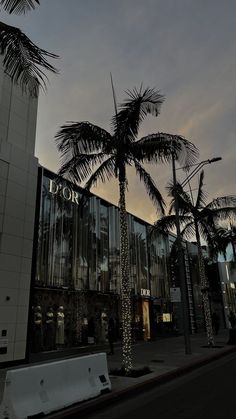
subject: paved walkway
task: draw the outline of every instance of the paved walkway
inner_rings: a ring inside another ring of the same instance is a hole
[[[130,378],[111,376],[112,390],[122,389],[144,382],[171,372],[186,368],[186,367],[194,369],[195,364],[202,364],[211,360],[212,359],[222,356],[226,353],[236,349],[236,347],[227,344],[228,338],[228,330],[223,330],[215,338],[215,347],[213,348],[206,347],[206,334],[198,334],[191,336],[191,342],[192,354],[185,355],[184,340],[183,336],[162,339],[160,338],[153,342],[144,342],[138,343],[133,346],[133,357],[134,359],[133,368],[141,368],[147,365],[153,372],[138,378]],[[122,353],[121,347],[115,349],[115,355],[111,356],[108,355],[108,361],[109,371],[121,367]]]
[[[103,395],[95,399],[85,402],[79,404],[59,413],[48,415],[47,419],[54,419],[69,418],[71,415],[77,417],[78,413],[89,413],[121,399],[146,390],[156,385],[160,385],[192,370],[230,353],[236,350],[236,345],[228,345],[229,334],[229,330],[222,330],[215,338],[215,348],[206,347],[206,334],[198,334],[191,336],[191,342],[192,354],[185,355],[184,340],[183,336],[166,338],[160,338],[153,342],[142,342],[134,344],[133,349],[134,362],[133,367],[136,368],[147,366],[151,369],[151,373],[138,378],[134,378],[114,376],[110,375],[112,387],[111,393]],[[108,366],[110,371],[121,366],[122,354],[121,345],[115,346],[115,355],[108,355]],[[95,350],[89,353],[95,353]]]
[[[191,336],[191,342],[192,354],[185,355],[184,340],[183,336],[166,338],[158,338],[156,341],[135,343],[133,346],[133,357],[134,361],[133,365],[134,369],[148,366],[152,372],[139,378],[120,377],[110,375],[112,386],[112,391],[95,399],[81,403],[68,409],[64,412],[49,415],[48,418],[53,419],[65,418],[76,412],[88,412],[117,400],[138,392],[174,379],[175,377],[186,373],[207,363],[226,355],[231,352],[236,350],[236,345],[228,345],[229,334],[229,330],[222,330],[215,338],[215,348],[206,347],[206,334],[198,334]],[[115,355],[107,355],[108,361],[109,372],[121,366],[122,354],[121,344],[115,344]],[[108,350],[108,345],[104,347],[82,348],[81,351],[77,356],[82,356],[89,353],[103,352]],[[5,371],[0,369],[0,379],[3,385]],[[1,400],[1,387],[0,389],[0,402]]]

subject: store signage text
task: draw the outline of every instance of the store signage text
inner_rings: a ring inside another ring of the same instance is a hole
[[[75,191],[69,187],[65,186],[64,185],[60,183],[56,183],[54,180],[50,179],[49,180],[49,192],[53,195],[57,195],[58,193],[61,197],[67,201],[70,201],[79,205],[79,193]]]
[[[141,296],[150,296],[150,290],[148,289],[142,289],[141,287]]]

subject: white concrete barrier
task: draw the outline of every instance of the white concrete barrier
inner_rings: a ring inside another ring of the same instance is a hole
[[[0,407],[0,419],[27,419],[27,417],[41,413],[47,414],[55,410],[59,410],[75,403],[89,399],[99,395],[105,390],[111,390],[111,383],[108,375],[107,358],[105,353],[99,353],[76,358],[55,361],[48,363],[33,365],[26,367],[8,370],[6,377],[5,388],[2,403]]]

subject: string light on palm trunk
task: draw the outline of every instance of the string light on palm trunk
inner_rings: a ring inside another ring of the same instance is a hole
[[[209,290],[208,283],[207,279],[206,278],[204,262],[200,241],[197,225],[196,226],[196,234],[198,250],[199,260],[199,268],[201,287],[203,306],[205,322],[206,329],[207,335],[207,342],[209,346],[214,346],[214,337],[213,333],[212,322],[210,306],[208,290]]]
[[[129,256],[128,233],[127,216],[125,204],[125,186],[121,181],[120,186],[120,240],[121,252],[120,256],[121,268],[121,298],[122,318],[123,334],[122,357],[122,366],[127,374],[132,368],[132,359],[131,336],[131,291],[129,273]]]

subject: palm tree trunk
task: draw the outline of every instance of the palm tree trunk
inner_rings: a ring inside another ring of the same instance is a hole
[[[235,240],[233,239],[232,238],[231,242],[233,253],[234,260],[236,263],[236,255],[235,244]]]
[[[204,260],[201,246],[199,230],[197,221],[195,221],[195,230],[198,252],[198,260],[199,268],[200,280],[202,296],[205,322],[206,329],[207,335],[207,344],[210,346],[214,346],[214,338],[213,333],[212,322],[210,306],[208,290],[208,281],[206,277],[205,270]]]
[[[121,295],[122,317],[123,334],[122,349],[122,366],[127,374],[132,368],[132,359],[131,336],[131,294],[130,279],[129,256],[128,233],[127,212],[126,212],[125,189],[125,181],[119,181],[120,197],[120,258],[121,280]]]

